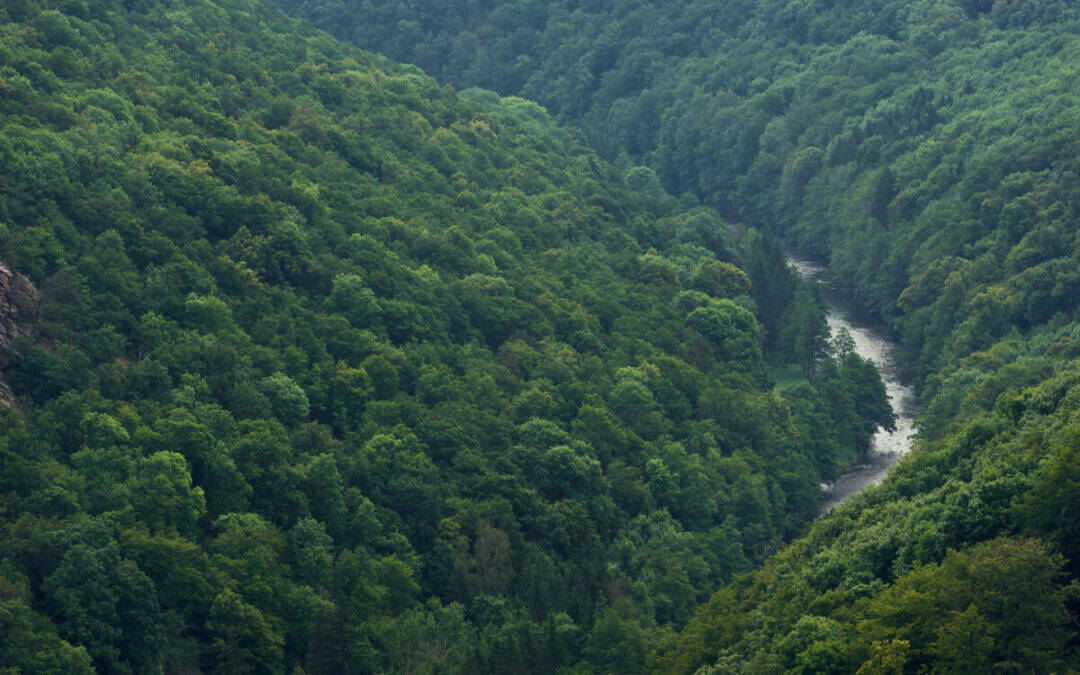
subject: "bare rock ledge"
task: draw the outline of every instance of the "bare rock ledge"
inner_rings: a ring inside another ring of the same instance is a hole
[[[40,298],[32,283],[26,277],[14,271],[0,261],[0,371],[8,366],[11,349],[15,340],[30,333],[34,322],[37,318],[40,305]],[[4,379],[0,376],[0,405],[11,406],[14,402],[14,395],[10,387]]]

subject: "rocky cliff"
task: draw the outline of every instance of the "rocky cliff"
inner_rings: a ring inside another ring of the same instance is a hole
[[[17,338],[28,334],[37,316],[40,304],[38,293],[29,280],[0,262],[0,370],[7,367],[11,347]],[[14,396],[10,387],[4,379],[0,376],[0,404],[10,406],[14,401]]]

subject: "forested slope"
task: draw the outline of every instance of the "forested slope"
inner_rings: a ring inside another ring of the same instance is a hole
[[[681,672],[712,663],[718,672],[793,670],[808,672],[986,671],[1051,672],[1077,666],[1077,556],[1073,510],[1080,501],[1080,449],[1075,428],[1080,246],[1077,230],[1080,27],[1075,3],[965,0],[793,2],[459,2],[443,10],[427,4],[306,1],[290,9],[337,28],[339,34],[432,68],[449,81],[532,95],[566,122],[580,125],[589,141],[608,157],[649,163],[673,193],[691,192],[732,219],[771,229],[805,251],[828,257],[836,277],[849,282],[859,303],[886,321],[901,340],[900,367],[922,389],[921,443],[885,485],[835,512],[757,573],[719,592],[679,640],[661,648],[652,666]]]
[[[299,5],[282,4],[347,38],[424,67],[459,86],[479,85],[534,98],[564,120],[582,127],[591,144],[612,158],[622,153],[651,164],[672,193],[692,192],[729,216],[779,231],[807,252],[830,256],[837,275],[850,280],[860,301],[895,325],[904,340],[904,365],[916,379],[1004,336],[1013,324],[1022,331],[1071,309],[1078,283],[1059,261],[1070,257],[1073,237],[1065,229],[1075,207],[1071,188],[1077,97],[1074,86],[1080,25],[1076,8],[1059,0],[990,3],[973,0],[794,2],[555,2],[413,3],[309,0]]]
[[[647,168],[618,172],[559,130],[535,104],[482,92],[458,95],[411,68],[391,64],[250,2],[19,1],[0,9],[0,261],[35,287],[41,304],[3,357],[17,406],[0,410],[0,669],[22,672],[414,672],[640,668],[651,645],[681,626],[716,587],[764,560],[818,512],[819,483],[850,462],[891,415],[874,368],[842,347],[826,355],[820,304],[787,270],[775,242],[751,229],[732,236],[714,211],[668,196]],[[777,395],[767,377],[767,360],[803,364],[811,380]]]

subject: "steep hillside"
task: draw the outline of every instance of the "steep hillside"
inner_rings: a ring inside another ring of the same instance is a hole
[[[532,94],[564,120],[580,124],[590,142],[608,156],[649,163],[671,192],[691,192],[732,218],[771,229],[801,249],[827,257],[837,278],[849,281],[857,301],[889,323],[901,340],[901,369],[922,390],[921,445],[886,485],[830,516],[761,571],[719,592],[680,639],[661,649],[653,666],[682,672],[711,663],[719,673],[758,670],[900,672],[1060,671],[1077,664],[1077,556],[1072,524],[1080,477],[1074,421],[1076,356],[1080,356],[1080,242],[1076,228],[1080,181],[1076,160],[1080,23],[1075,3],[956,0],[839,2],[583,3],[452,3],[457,22],[421,4],[308,1],[290,8],[319,22],[333,17],[341,34],[421,64],[429,60],[448,81]],[[415,30],[423,40],[401,40]]]
[[[774,241],[750,229],[732,238],[714,211],[668,197],[648,168],[618,172],[562,133],[536,104],[475,91],[458,95],[411,68],[393,65],[248,1],[139,2],[18,0],[0,11],[0,262],[36,286],[41,305],[4,355],[16,406],[0,411],[0,669],[22,672],[187,672],[550,671],[563,666],[640,668],[649,645],[682,626],[713,589],[765,559],[818,512],[819,483],[852,461],[876,427],[891,422],[881,383],[870,365],[845,351],[826,355],[820,305],[786,270]],[[771,391],[764,348],[771,362],[802,362],[812,378],[781,395]]]
[[[997,3],[955,0],[842,2],[578,3],[496,2],[448,3],[434,7],[413,3],[309,0],[287,7],[358,43],[425,66],[450,82],[530,95],[566,121],[580,125],[593,145],[612,158],[623,153],[652,165],[672,193],[692,192],[730,216],[780,232],[804,250],[830,257],[838,276],[849,280],[862,303],[895,324],[904,341],[906,369],[917,380],[1005,335],[1013,325],[1023,332],[1075,307],[1076,282],[1063,266],[1072,254],[1074,122],[1079,100],[1072,83],[1080,43],[1077,9],[1059,0]]]

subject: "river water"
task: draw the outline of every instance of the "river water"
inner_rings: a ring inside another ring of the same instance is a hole
[[[917,412],[915,392],[900,382],[892,357],[894,344],[879,326],[870,321],[860,319],[849,298],[830,279],[828,271],[824,266],[789,254],[788,261],[800,275],[815,279],[821,283],[824,296],[830,306],[827,319],[830,330],[834,335],[842,328],[846,328],[854,340],[857,353],[875,364],[882,376],[892,409],[896,415],[896,430],[891,432],[879,429],[873,438],[869,450],[860,463],[848,469],[832,483],[823,486],[825,498],[822,514],[826,513],[867,487],[880,483],[889,471],[910,448],[914,431],[914,418]]]

